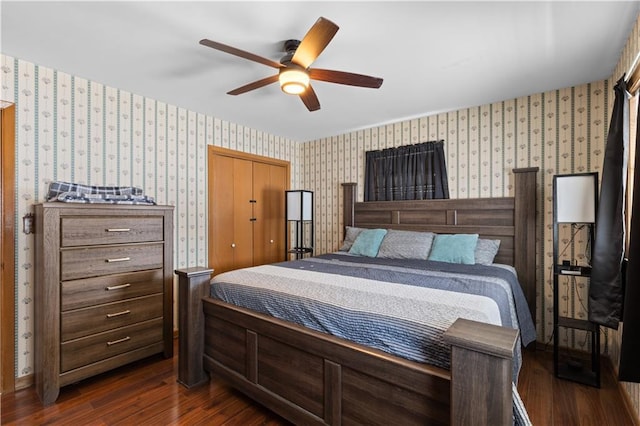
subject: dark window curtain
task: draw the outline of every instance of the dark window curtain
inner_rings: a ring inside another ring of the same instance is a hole
[[[444,151],[444,141],[429,142],[374,151],[365,152],[365,201],[415,200],[428,199],[449,199],[449,193]]]
[[[624,297],[623,328],[621,346],[621,352],[619,368],[619,380],[631,382],[640,382],[640,342],[640,169],[635,172],[634,176],[629,248],[625,292]],[[637,122],[635,164],[640,167],[640,119]],[[640,118],[640,102],[638,102],[638,117]]]
[[[624,239],[624,180],[625,172],[624,168],[625,132],[625,109],[627,104],[626,85],[623,77],[617,83],[615,87],[615,101],[605,150],[599,203],[597,212],[596,231],[592,263],[592,273],[589,289],[589,320],[606,327],[617,329],[621,317],[622,303],[622,294],[621,271],[623,257]]]

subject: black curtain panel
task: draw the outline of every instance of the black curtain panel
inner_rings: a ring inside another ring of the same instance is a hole
[[[596,228],[592,262],[592,272],[589,290],[589,320],[606,327],[617,329],[621,316],[623,296],[622,291],[621,272],[624,244],[624,219],[623,212],[625,203],[624,186],[625,166],[624,162],[625,140],[625,109],[627,105],[626,84],[623,77],[617,83],[614,89],[615,93],[615,100],[605,151],[602,175],[600,197],[597,213]]]
[[[619,372],[619,380],[631,382],[640,382],[640,342],[640,168],[634,176],[629,248],[624,299],[623,326]],[[635,164],[640,167],[640,120],[637,121]],[[640,117],[640,101],[638,107],[638,117]]]
[[[449,193],[444,151],[444,140],[434,142],[426,142],[418,144],[365,152],[365,201],[415,200],[430,199],[449,199]]]

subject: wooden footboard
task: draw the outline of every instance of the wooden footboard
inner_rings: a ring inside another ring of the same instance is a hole
[[[450,424],[459,425],[472,423],[478,425],[511,425],[512,402],[511,389],[512,359],[518,331],[460,319],[445,333],[445,340],[452,345],[452,372],[400,358],[325,334],[202,296],[208,283],[204,278],[212,272],[208,268],[191,268],[176,271],[179,277],[180,320],[193,327],[181,328],[178,381],[188,387],[200,383],[206,371],[224,380],[253,399],[296,424],[326,424],[330,425],[355,424]],[[199,336],[195,336],[194,329],[204,330]]]

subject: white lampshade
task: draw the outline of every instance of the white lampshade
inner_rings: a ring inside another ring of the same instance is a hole
[[[554,176],[554,192],[556,221],[559,223],[595,223],[597,180],[597,173],[584,173],[586,174],[562,175]]]
[[[302,190],[296,190],[294,191],[286,191],[287,201],[287,209],[286,216],[287,220],[299,220],[310,221],[313,217],[313,192]]]

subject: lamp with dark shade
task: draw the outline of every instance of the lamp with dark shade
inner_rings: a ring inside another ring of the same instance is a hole
[[[313,200],[313,192],[305,190],[287,190],[285,200],[286,223],[285,230],[285,247],[287,259],[290,254],[295,255],[295,259],[299,259],[303,258],[305,254],[313,255],[314,245],[314,226],[313,213],[314,209]],[[290,242],[292,234],[295,235],[294,240]],[[293,232],[290,228],[291,225],[295,226]]]

